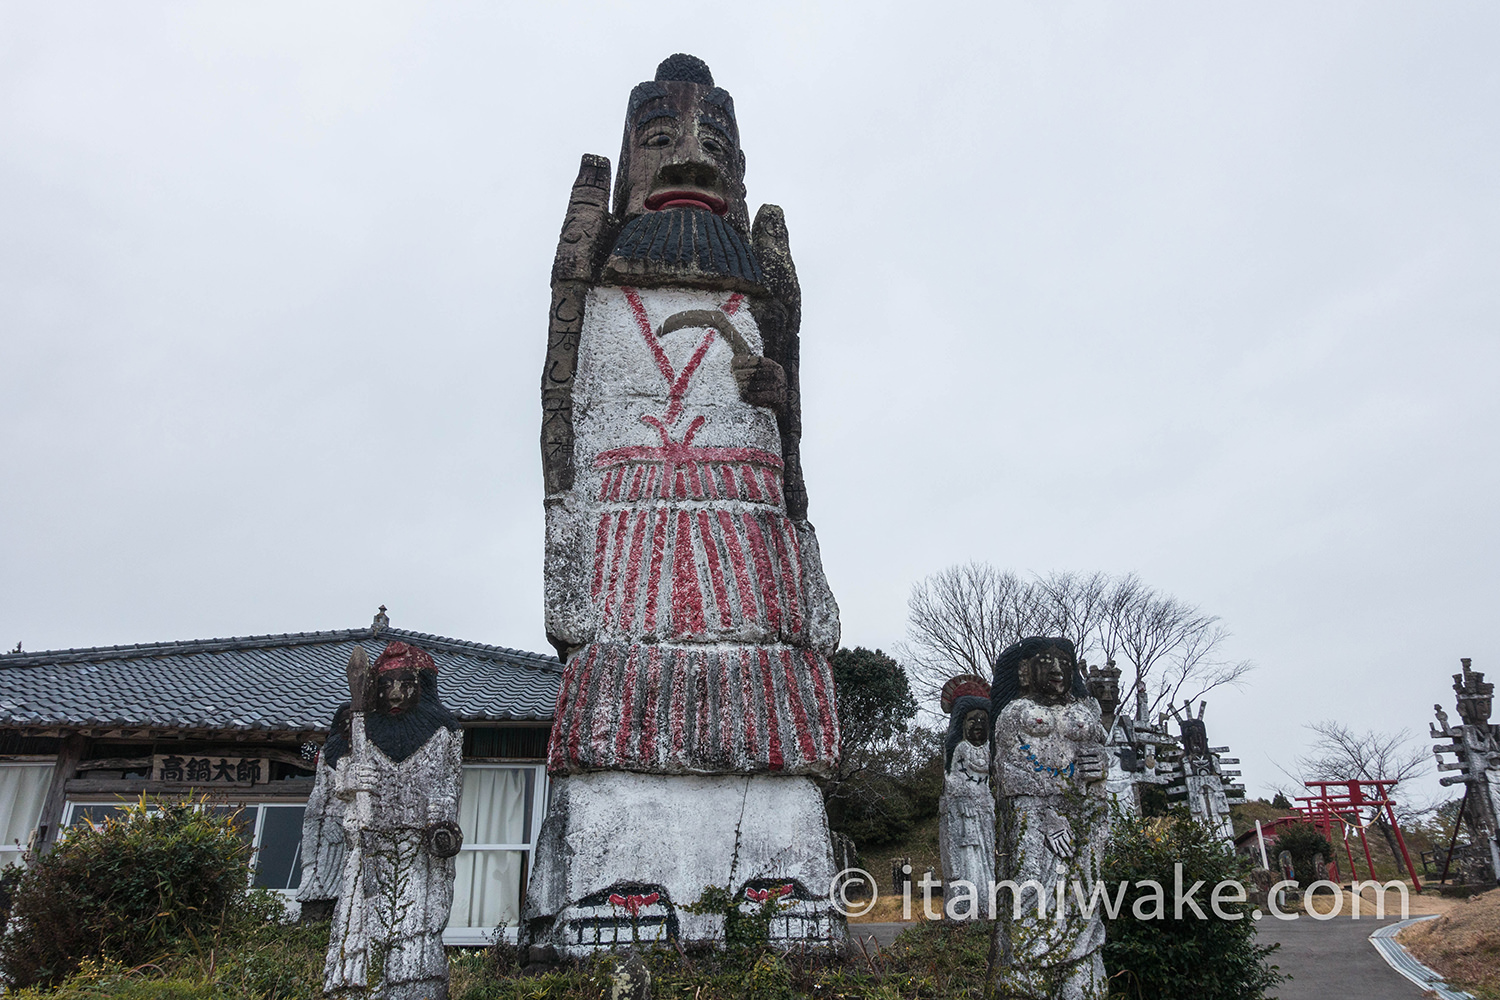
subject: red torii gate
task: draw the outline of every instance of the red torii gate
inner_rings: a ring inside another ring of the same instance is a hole
[[[1336,818],[1342,824],[1354,825],[1358,830],[1367,866],[1368,879],[1375,880],[1373,864],[1360,815],[1361,808],[1372,808],[1378,813],[1384,810],[1416,892],[1421,893],[1422,887],[1411,861],[1395,815],[1390,790],[1398,783],[1396,779],[1366,780],[1354,779],[1343,781],[1305,781],[1304,786],[1316,791],[1317,795],[1297,797],[1295,809],[1304,821],[1312,823],[1332,846],[1332,823]],[[1341,827],[1342,838],[1348,859],[1351,877],[1357,877],[1355,861],[1346,835]],[[1336,860],[1334,866],[1337,881]]]

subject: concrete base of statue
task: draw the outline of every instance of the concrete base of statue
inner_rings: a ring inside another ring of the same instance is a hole
[[[522,916],[522,944],[554,947],[567,956],[583,957],[598,949],[675,938],[685,943],[724,941],[723,915],[686,912],[710,886],[727,887],[747,914],[769,898],[779,901],[769,932],[774,942],[840,947],[846,939],[845,923],[828,898],[835,871],[822,795],[811,778],[769,775],[675,776],[614,772],[596,772],[555,778],[549,815],[543,823]]]

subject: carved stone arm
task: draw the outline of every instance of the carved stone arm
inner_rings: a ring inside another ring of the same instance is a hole
[[[801,418],[800,391],[800,288],[789,248],[789,237],[782,210],[776,205],[762,205],[752,227],[752,245],[771,294],[770,300],[753,298],[750,305],[765,342],[765,355],[780,371],[766,367],[740,379],[742,397],[756,405],[771,405],[778,397],[783,401],[777,409],[784,467],[784,486],[788,515],[794,520],[806,520],[807,497],[800,459]]]
[[[572,488],[573,481],[573,387],[586,292],[595,279],[600,258],[608,249],[616,226],[608,210],[611,167],[608,158],[585,153],[572,190],[554,262],[546,358],[541,383],[543,414],[541,445],[546,492],[549,496]]]

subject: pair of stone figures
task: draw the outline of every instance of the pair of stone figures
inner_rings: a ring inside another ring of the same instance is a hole
[[[1104,922],[1098,910],[1085,918],[1070,901],[1075,886],[1089,898],[1100,871],[1108,835],[1108,753],[1099,703],[1088,692],[1070,640],[1033,636],[1011,645],[996,660],[994,684],[986,691],[979,677],[955,678],[942,697],[951,720],[945,746],[945,789],[940,811],[940,835],[945,871],[945,910],[951,918],[973,919],[989,915],[992,885],[1007,879],[1019,886],[1017,907],[1005,891],[995,903],[998,984],[1003,994],[1079,999],[1104,995]],[[1038,917],[1038,895],[1048,914]]]
[[[463,743],[459,722],[438,698],[436,664],[427,652],[399,641],[390,642],[371,667],[359,649],[351,661],[351,688],[367,688],[338,710],[319,759],[303,827],[303,877],[298,896],[305,918],[333,917],[324,973],[324,990],[330,996],[367,993],[372,957],[381,957],[378,993],[382,1000],[446,1000],[449,972],[441,938],[453,901],[456,855],[462,839],[458,825]]]

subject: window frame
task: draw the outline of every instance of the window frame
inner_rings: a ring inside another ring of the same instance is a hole
[[[48,790],[44,792],[42,806],[36,819],[32,822],[28,841],[18,849],[10,843],[0,843],[0,869],[23,862],[28,848],[36,836],[41,820],[41,814],[45,812],[45,799],[51,793],[50,779]],[[54,776],[51,780],[55,780],[56,762],[56,755],[14,755],[0,761],[0,767],[26,767],[37,768],[46,767],[54,772]]]
[[[501,851],[518,852],[523,853],[523,876],[520,890],[523,901],[534,869],[535,852],[550,795],[550,782],[545,763],[533,759],[509,760],[502,758],[483,758],[463,761],[463,769],[489,770],[500,769],[531,770],[534,774],[531,808],[532,823],[528,832],[529,841],[525,843],[483,844],[463,844],[459,852]],[[511,943],[517,942],[519,923],[493,928],[471,927],[446,927],[443,933],[443,944],[463,946],[489,945],[501,940]]]

